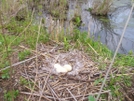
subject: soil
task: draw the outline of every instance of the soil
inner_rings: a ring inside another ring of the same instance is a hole
[[[12,67],[12,71],[10,71],[10,79],[5,79],[5,80],[0,78],[0,101],[5,101],[4,98],[4,93],[8,91],[17,90],[19,90],[19,94],[17,98],[12,101],[23,101],[26,99],[28,99],[31,94],[30,101],[38,101],[43,91],[43,94],[40,101],[60,101],[58,100],[65,101],[76,101],[74,100],[81,101],[88,101],[88,98],[89,94],[94,94],[98,93],[99,89],[100,89],[101,83],[99,83],[95,85],[94,82],[95,80],[100,79],[104,77],[106,71],[99,71],[95,62],[92,61],[88,55],[83,52],[78,50],[72,51],[73,50],[67,51],[69,52],[63,50],[63,46],[52,46],[48,45],[48,46],[42,44],[38,46],[39,50],[37,51],[40,53],[37,61],[36,58],[35,58],[14,67]],[[52,65],[54,61],[62,64],[64,62],[73,64],[72,65],[74,70],[76,71],[75,68],[79,69],[81,69],[77,71],[77,73],[72,71],[72,73],[60,73],[62,74],[56,73],[54,69],[53,71]],[[121,86],[126,89],[121,91],[124,92],[125,96],[125,101],[133,101],[134,99],[134,86],[128,87]],[[20,77],[22,77],[31,82],[33,82],[28,85],[20,83]],[[17,56],[18,52],[17,52],[13,54],[12,59],[12,63],[20,62],[19,61]],[[107,101],[110,95],[109,91],[104,91],[104,93],[107,97]],[[36,84],[34,89],[33,92],[30,88],[34,83]],[[30,56],[29,58],[33,57],[34,56]],[[133,81],[132,79],[133,83],[134,85],[134,79]],[[77,67],[81,67],[82,68],[77,68]],[[35,67],[38,66],[38,68]]]

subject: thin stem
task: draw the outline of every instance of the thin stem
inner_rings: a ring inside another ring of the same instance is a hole
[[[10,66],[11,68],[11,61],[9,55],[8,49],[8,45],[5,34],[6,34],[4,30],[4,26],[2,20],[2,12],[0,10],[0,22],[2,31],[2,35],[4,40],[5,50],[6,48],[7,57],[9,60]]]
[[[107,78],[109,74],[113,64],[118,51],[121,44],[123,38],[128,24],[133,10],[134,6],[134,3],[131,8],[131,10],[127,20],[124,28],[119,42],[115,52],[112,60],[110,65],[108,69],[105,77],[101,87],[98,95],[96,99],[96,101],[98,101],[104,86],[106,82]]]

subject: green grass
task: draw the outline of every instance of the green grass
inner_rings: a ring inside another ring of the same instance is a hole
[[[0,49],[0,53],[3,55],[0,55],[1,59],[1,61],[4,60],[2,61],[6,61],[7,53],[4,51],[6,51],[5,48],[5,43],[9,44],[8,45],[8,53],[11,54],[12,54],[12,53],[14,49],[14,47],[18,47],[20,45],[25,45],[30,48],[35,49],[36,39],[37,41],[38,29],[38,25],[35,25],[31,24],[24,33],[22,33],[23,31],[30,22],[30,20],[28,20],[21,22],[17,21],[14,19],[12,19],[11,22],[4,26],[4,28],[9,32],[4,34],[4,35],[6,38],[6,42],[3,41],[5,41],[3,37],[2,33],[0,33],[0,44],[1,42],[0,47],[1,45]],[[42,28],[41,29],[41,34],[40,32],[39,42],[45,43],[49,41],[49,36],[46,31]],[[21,54],[18,56],[23,57]],[[2,66],[0,66],[0,67],[4,67]],[[21,33],[23,34],[20,34]]]
[[[18,90],[11,90],[13,91],[9,91],[5,93],[4,92],[4,97],[5,101],[14,101],[14,99],[18,96],[19,92]]]
[[[81,16],[75,16],[72,20],[74,25],[77,27],[79,27],[81,24]]]
[[[95,0],[92,5],[92,8],[89,8],[88,11],[90,11],[92,14],[97,15],[101,16],[99,15],[103,16],[107,16],[108,12],[109,12],[112,1],[113,0],[105,0],[101,1],[97,0],[99,1]]]
[[[90,96],[92,95],[88,96],[88,101],[95,101],[95,100],[94,96]]]
[[[9,23],[5,24],[4,27],[5,33],[2,33],[1,24],[0,27],[0,69],[10,65],[10,61],[8,57],[11,57],[14,52],[19,50],[18,57],[20,62],[21,61],[25,59],[31,55],[30,51],[20,49],[19,45],[23,45],[31,49],[35,49],[38,32],[39,25],[34,24],[34,20],[30,25],[31,20],[29,16],[28,18],[23,21],[18,21],[14,18],[11,19]],[[51,43],[50,39],[60,43],[60,42],[63,43],[64,49],[66,51],[68,51],[71,47],[71,49],[75,48],[81,50],[81,48],[83,48],[85,52],[89,55],[92,60],[93,61],[97,63],[100,70],[106,70],[106,67],[108,67],[111,60],[113,56],[113,52],[111,51],[104,45],[99,41],[95,41],[89,37],[87,32],[80,32],[76,27],[70,35],[65,34],[61,32],[62,33],[57,33],[60,35],[53,36],[55,37],[51,39],[51,37],[55,34],[50,34],[46,32],[45,27],[44,29],[42,25],[40,32],[39,38],[39,42],[37,43]],[[119,69],[122,74],[128,73],[129,68],[130,68],[134,67],[134,56],[132,56],[132,51],[131,53],[127,55],[119,54],[117,55],[114,63],[113,68]],[[122,96],[120,91],[119,93],[120,86],[116,84],[118,84],[118,82],[122,82],[127,86],[131,86],[131,81],[130,76],[126,76],[120,75],[122,76],[116,76],[116,74],[112,74],[116,77],[112,78],[112,75],[110,81],[107,82],[107,87],[106,85],[105,89],[109,89],[112,91],[112,95],[117,97],[118,96]],[[12,99],[16,98],[16,93],[19,91],[9,91],[4,94],[5,100],[10,101],[10,99]],[[1,74],[2,79],[10,79],[9,70],[5,70],[7,71],[3,71],[2,76]],[[21,84],[28,85],[29,83],[26,79],[22,78],[20,78],[20,82]],[[99,85],[97,84],[102,83],[103,79],[101,76],[98,80],[95,80],[94,85]],[[80,24],[80,20],[82,20],[78,17],[76,17],[75,22],[75,26],[79,26]],[[89,100],[94,101],[94,97],[93,96],[89,96]],[[104,22],[106,22],[106,20],[102,19]],[[6,39],[5,41],[3,35],[4,35]],[[107,59],[108,63],[104,61]],[[66,5],[66,2],[62,2]],[[9,46],[6,46],[6,42],[7,44]],[[6,47],[8,48],[6,52]],[[97,54],[95,52],[96,50]]]
[[[25,59],[25,58],[31,54],[30,51],[26,50],[22,51],[18,54],[20,62],[21,61]]]
[[[30,19],[26,19],[25,21],[16,21],[15,17],[14,19],[13,17],[10,21],[10,22],[5,25],[4,26],[4,30],[8,31],[5,33],[0,33],[0,68],[1,69],[5,67],[10,66],[10,59],[8,58],[13,56],[11,55],[17,51],[19,51],[18,55],[19,61],[21,61],[28,57],[31,53],[29,52],[31,51],[23,50],[19,47],[19,45],[23,45],[32,49],[35,49],[37,37],[38,35],[38,25],[34,25],[33,22],[24,32],[24,30],[28,25],[30,23]],[[39,38],[39,42],[37,43],[45,43],[49,41],[49,35],[43,27],[41,27],[40,35]],[[2,79],[9,79],[10,76],[9,73],[10,70],[6,71],[3,71],[2,76],[1,74]],[[8,47],[8,48],[6,52],[6,47]],[[5,36],[6,40],[4,40],[4,38]],[[0,32],[1,32],[2,29],[0,29]],[[5,45],[7,44],[8,46]],[[4,35],[4,37],[2,36]],[[16,58],[17,60],[17,57]]]
[[[22,77],[20,77],[20,84],[23,85],[27,86],[32,89],[32,87],[34,86],[34,82],[33,84],[31,81],[29,81],[26,79]],[[30,85],[30,86],[29,87],[29,85]]]
[[[113,52],[108,49],[105,45],[101,44],[101,42],[97,41],[96,42],[93,40],[89,38],[88,39],[88,34],[85,32],[83,32],[83,33],[76,29],[74,31],[74,35],[71,40],[73,40],[75,43],[75,48],[80,48],[79,43],[84,47],[85,52],[89,54],[92,59],[93,60],[100,65],[98,65],[98,66],[100,70],[106,70],[106,67],[108,67],[113,57]],[[124,75],[116,76],[116,74],[112,74],[116,77],[113,78],[111,75],[110,82],[109,80],[106,84],[108,85],[103,89],[110,90],[111,90],[112,94],[112,96],[117,97],[121,99],[123,99],[122,94],[119,89],[120,89],[120,85],[117,84],[121,82],[127,87],[130,87],[132,85],[131,80],[131,75],[126,75],[126,76]],[[120,70],[120,74],[124,74],[129,72],[128,71],[131,67],[131,70],[134,66],[134,57],[132,52],[131,51],[128,55],[118,54],[116,57],[115,61],[113,65],[113,68],[115,68],[119,70]],[[100,83],[102,83],[103,79],[100,75],[100,79],[96,80],[95,80],[94,84],[96,85]],[[90,44],[95,51],[99,54],[99,56],[95,54],[93,50],[87,45]],[[134,73],[134,70],[130,71],[133,73]],[[106,97],[104,94],[101,96]],[[107,62],[104,61],[107,60]],[[92,99],[92,96],[91,97]]]
[[[81,49],[80,44],[84,48],[85,52],[89,54],[93,60],[99,64],[100,70],[105,70],[107,65],[108,64],[103,61],[106,59],[109,61],[111,61],[113,54],[113,52],[109,50],[106,46],[102,45],[99,41],[95,41],[89,38],[87,32],[81,32],[77,29],[74,29],[73,33],[71,36],[62,34],[64,36],[61,36],[58,38],[63,37],[64,48],[66,51],[72,48],[70,43],[74,43],[74,48]],[[13,20],[5,27],[9,32],[5,34],[8,46],[8,51],[10,55],[14,52],[14,45],[16,48],[20,48],[16,46],[23,45],[25,45],[30,48],[35,49],[35,46],[38,33],[38,25],[35,25],[31,24],[27,30],[23,33],[20,35],[19,35],[26,27],[27,26],[29,22],[25,22],[27,21],[21,22],[15,21],[15,19],[11,19]],[[133,64],[134,58],[131,54],[126,55],[118,54],[117,56],[113,67],[116,68],[122,67],[121,69],[122,73],[125,73],[128,68],[125,67],[129,66],[134,67],[134,62]],[[119,86],[115,85],[113,85],[120,81],[126,82],[130,82],[130,79],[127,79],[127,77],[120,76],[122,77],[118,77],[112,78],[108,85],[106,89],[110,89],[113,93],[113,97],[114,96],[120,95],[119,89]],[[2,53],[1,58],[1,65],[0,63],[1,68],[2,68],[9,65],[9,61],[5,52],[5,48],[4,44],[5,44],[2,34],[0,34],[0,40],[1,44],[0,51]],[[49,38],[49,34],[46,33],[45,29],[41,28],[41,34],[40,32],[39,42],[45,43],[50,41]],[[20,61],[24,60],[27,57],[31,54],[30,51],[24,50],[22,51],[20,51],[18,55]],[[3,79],[7,79],[10,77],[8,73],[9,72],[3,72],[3,76],[2,77]],[[96,86],[97,84],[102,82],[102,79],[99,79],[94,82]],[[95,51],[99,54],[99,56],[95,54],[93,50],[89,47],[89,43]],[[27,81],[21,79],[21,82],[23,82],[23,84],[27,84]],[[6,94],[6,95],[8,99],[9,94]],[[132,85],[130,84],[125,84],[128,85]],[[17,37],[18,35],[20,36],[18,37]],[[123,79],[126,78],[125,80]],[[12,45],[11,43],[12,41]],[[14,40],[15,39],[17,40]],[[92,97],[91,98],[92,100]]]
[[[9,79],[10,78],[9,69],[7,69],[3,71],[2,74],[1,78],[4,79]]]
[[[68,4],[67,0],[57,0],[54,2],[51,1],[50,3],[48,2],[45,3],[45,6],[49,13],[56,19],[65,20],[66,18],[66,14],[67,14],[66,10],[68,9]],[[48,7],[48,5],[49,5],[49,6]]]

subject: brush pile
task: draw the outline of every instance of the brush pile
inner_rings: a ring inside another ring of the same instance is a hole
[[[93,96],[97,95],[101,85],[101,83],[96,81],[100,76],[101,74],[102,78],[104,73],[103,73],[98,70],[96,63],[93,62],[87,54],[81,51],[77,50],[64,51],[62,46],[51,46],[42,45],[38,46],[38,57],[37,57],[29,62],[25,63],[25,68],[23,68],[23,73],[21,70],[21,75],[23,79],[22,81],[26,80],[29,81],[21,90],[21,94],[27,95],[29,96],[29,100],[33,99],[37,101],[64,101],[87,101],[89,95],[93,95]],[[59,73],[55,71],[54,64],[58,63],[62,65],[69,64],[72,66],[72,70],[66,73]],[[108,96],[109,92],[110,91],[104,91],[101,93],[106,93]]]

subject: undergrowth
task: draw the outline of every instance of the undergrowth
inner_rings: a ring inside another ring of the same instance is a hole
[[[0,69],[11,65],[10,60],[7,55],[5,47],[7,42],[8,47],[7,51],[10,57],[12,57],[12,55],[17,49],[18,53],[17,55],[19,59],[18,61],[21,61],[27,58],[32,54],[30,51],[23,50],[18,46],[22,45],[30,48],[31,49],[35,49],[38,32],[39,25],[34,23],[34,18],[31,24],[30,24],[32,16],[30,16],[23,21],[17,21],[14,17],[10,19],[9,23],[3,24],[5,25],[0,25]],[[98,64],[100,70],[104,71],[105,70],[106,70],[113,56],[113,52],[109,50],[106,46],[102,44],[98,41],[94,41],[93,39],[88,37],[88,33],[86,32],[80,32],[77,28],[73,29],[73,33],[71,33],[71,35],[61,33],[57,33],[60,35],[53,36],[53,34],[47,32],[45,28],[41,26],[40,34],[38,43],[51,43],[51,40],[58,42],[58,44],[63,44],[65,51],[67,51],[70,49],[74,49],[74,48],[85,51],[92,59],[92,60]],[[119,92],[120,87],[117,82],[122,82],[127,86],[131,86],[131,78],[130,80],[131,75],[122,75],[129,73],[128,70],[133,67],[134,67],[134,57],[132,52],[131,51],[129,55],[118,54],[116,57],[113,67],[114,68],[118,69],[120,71],[120,75],[118,75],[114,74],[110,75],[111,80],[107,82],[105,89],[110,89],[112,93],[113,96],[120,98],[122,98],[122,95],[120,91]],[[4,96],[6,100],[11,101],[11,99],[15,99],[18,94],[18,90],[14,90],[5,93]],[[10,79],[9,70],[5,71],[3,71],[2,76],[0,73],[0,75],[3,80],[6,79]],[[80,19],[78,16],[75,20],[75,23],[77,27],[80,25]],[[29,84],[27,83],[29,82],[22,78],[20,78],[21,83],[25,85]],[[94,82],[95,86],[99,83],[102,83],[103,78],[101,78]],[[52,12],[55,16],[59,16],[60,15],[55,13],[58,11],[54,11]],[[93,96],[89,96],[89,100],[94,100]],[[6,43],[3,36],[4,35],[6,39]],[[60,2],[63,3],[66,5],[66,2]],[[6,31],[3,34],[2,30]],[[134,73],[134,70],[130,71]]]

